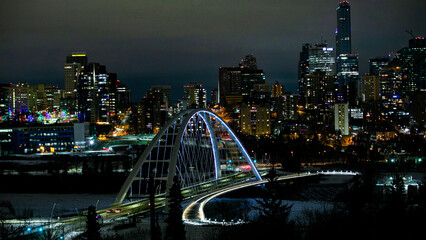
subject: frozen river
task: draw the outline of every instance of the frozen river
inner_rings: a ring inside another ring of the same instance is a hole
[[[6,206],[5,202],[10,202],[15,212],[16,216],[27,217],[44,217],[57,216],[75,214],[82,214],[82,210],[86,210],[88,206],[97,204],[98,209],[108,208],[113,202],[117,194],[49,194],[39,193],[35,194],[25,193],[0,193],[0,204],[0,211],[7,214],[9,210]]]

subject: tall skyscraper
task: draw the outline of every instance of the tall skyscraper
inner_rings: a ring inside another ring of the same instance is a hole
[[[350,6],[348,1],[342,1],[337,8],[337,18],[336,39],[336,56],[339,57],[341,53],[342,54],[350,54],[352,53],[351,48],[351,23],[350,10]]]
[[[248,54],[245,58],[241,60],[238,67],[223,67],[219,68],[219,86],[218,90],[219,98],[219,104],[222,106],[233,106],[242,102],[249,102],[254,92],[254,84],[265,84],[265,76],[263,70],[258,69],[256,59],[253,54]]]
[[[241,68],[237,67],[219,67],[219,87],[218,85],[219,92],[219,104],[222,106],[226,106],[231,105],[234,103],[242,101],[241,90]]]
[[[77,84],[78,78],[80,74],[81,70],[82,72],[84,68],[84,66],[88,64],[88,60],[87,56],[85,52],[74,52],[66,56],[66,62],[64,66],[64,70],[65,92],[65,97],[67,97],[76,98]]]
[[[108,81],[108,77],[105,65],[101,65],[98,63],[89,63],[85,68],[80,74],[78,81],[78,92],[77,90],[79,119],[83,122],[109,122],[110,113],[109,98],[110,89],[110,85]]]
[[[357,103],[359,79],[358,54],[352,54],[351,41],[351,25],[350,6],[348,1],[341,1],[336,9],[337,13],[337,27],[335,32],[336,34],[336,51],[337,73],[339,84],[339,89],[341,98],[344,102],[348,102],[350,106],[354,106]]]

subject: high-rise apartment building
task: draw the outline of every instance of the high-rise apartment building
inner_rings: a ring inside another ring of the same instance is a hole
[[[279,83],[277,80],[273,86],[272,84],[271,96],[272,98],[276,98],[283,97],[285,92],[284,91],[284,85],[279,84]]]
[[[337,80],[336,76],[332,76],[328,75],[323,71],[318,70],[307,75],[306,74],[304,78],[305,86],[305,97],[304,101],[306,108],[311,109],[325,108],[329,109],[331,105],[333,105],[337,100]]]
[[[341,133],[341,135],[349,135],[349,118],[348,107],[348,103],[336,103],[334,106],[334,119],[335,125],[334,123],[335,129],[336,131],[340,131]]]
[[[264,135],[270,135],[271,133],[270,112],[270,108],[269,104],[249,104],[243,103],[241,106],[240,120],[241,128],[241,132],[258,137]]]
[[[378,75],[364,75],[363,77],[362,75],[361,86],[361,93],[362,99],[364,102],[375,101],[379,101],[380,99],[380,80]]]

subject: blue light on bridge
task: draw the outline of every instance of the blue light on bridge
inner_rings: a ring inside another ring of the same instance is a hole
[[[44,231],[43,230],[43,227],[39,227],[38,230],[40,232]]]
[[[29,232],[33,229],[31,227],[27,227],[26,231],[27,230]]]

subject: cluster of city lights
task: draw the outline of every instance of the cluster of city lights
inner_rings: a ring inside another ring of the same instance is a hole
[[[13,121],[22,122],[37,123],[41,123],[56,122],[57,120],[61,121],[69,115],[66,110],[58,110],[60,111],[47,112],[49,111],[30,112],[32,111],[24,112],[20,113],[22,114],[15,114],[11,111],[10,110],[8,115],[0,115],[0,123],[2,122]]]

